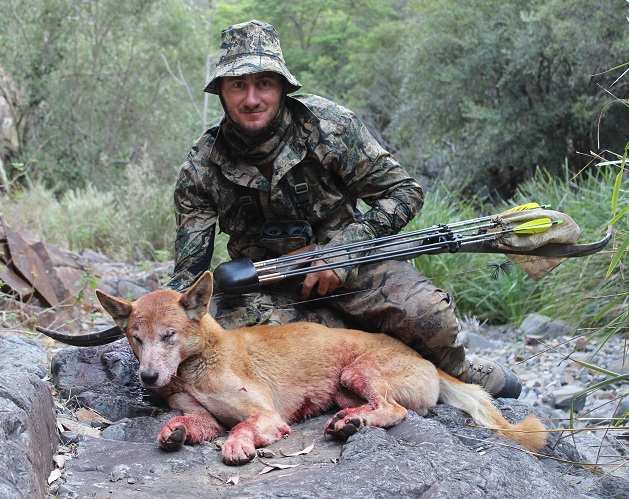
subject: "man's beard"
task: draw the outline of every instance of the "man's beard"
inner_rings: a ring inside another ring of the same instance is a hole
[[[278,114],[261,127],[247,126],[237,122],[231,117],[226,110],[225,113],[230,122],[231,125],[238,134],[247,139],[260,139],[270,134],[273,130],[280,114],[281,110],[278,110]]]

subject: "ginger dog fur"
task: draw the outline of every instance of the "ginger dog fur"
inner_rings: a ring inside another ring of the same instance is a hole
[[[98,299],[125,334],[140,364],[139,377],[142,386],[155,390],[173,408],[184,412],[169,421],[159,434],[159,446],[174,451],[183,445],[208,441],[230,432],[222,448],[222,460],[229,465],[244,464],[256,456],[256,448],[269,445],[290,433],[290,424],[337,406],[340,410],[325,424],[325,434],[345,439],[366,425],[387,428],[403,422],[409,408],[423,416],[440,401],[466,411],[478,425],[490,428],[498,435],[518,442],[530,451],[537,452],[544,446],[546,438],[543,424],[531,414],[516,426],[508,423],[492,404],[492,397],[480,386],[464,383],[443,372],[400,341],[387,335],[346,329],[335,329],[309,322],[280,325],[263,325],[225,330],[206,312],[212,293],[212,277],[208,271],[184,294],[169,290],[154,291],[132,303],[97,290]]]

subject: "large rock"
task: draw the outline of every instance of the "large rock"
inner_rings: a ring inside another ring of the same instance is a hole
[[[39,343],[19,335],[0,335],[0,373],[10,371],[22,371],[34,374],[43,379],[47,374],[50,361],[49,357],[46,351]]]
[[[236,468],[221,464],[219,446],[208,442],[170,454],[159,449],[153,438],[144,442],[134,442],[138,434],[146,435],[148,429],[157,434],[164,418],[145,418],[132,430],[121,432],[129,441],[86,438],[79,444],[77,455],[66,462],[67,479],[60,490],[71,496],[87,497],[98,496],[105,491],[118,498],[184,497],[237,497],[354,498],[373,497],[386,498],[409,497],[513,497],[548,498],[611,497],[592,480],[588,494],[561,479],[568,466],[549,466],[546,461],[531,455],[509,441],[495,438],[488,431],[466,428],[467,439],[448,428],[458,420],[465,421],[460,412],[446,406],[438,406],[428,419],[411,413],[406,421],[392,429],[364,428],[344,444],[324,437],[322,431],[328,415],[323,415],[293,426],[289,437],[270,446],[266,451],[275,453]],[[312,444],[312,452],[284,458],[282,454],[296,453]],[[551,451],[561,459],[574,458],[576,454]],[[263,473],[268,465],[278,467],[274,471]]]
[[[142,388],[137,381],[138,363],[126,339],[109,344],[92,348],[70,347],[63,349],[54,356],[51,365],[52,376],[62,398],[71,399],[78,407],[89,407],[108,419],[114,421],[122,419],[161,413],[166,406],[162,400],[155,394]]]
[[[52,458],[58,443],[55,419],[55,407],[49,384],[38,376],[47,373],[41,362],[48,362],[46,351],[35,342],[19,336],[0,336],[0,375],[2,379],[0,386],[0,497],[5,498],[44,497],[48,489],[47,479],[54,466]]]
[[[497,438],[491,431],[469,425],[469,415],[450,406],[438,405],[425,419],[413,414],[403,423],[391,429],[366,428],[343,444],[322,436],[327,414],[292,426],[292,435],[268,448],[276,454],[236,468],[222,465],[218,444],[206,443],[171,453],[160,450],[156,442],[158,431],[173,414],[160,400],[139,388],[136,379],[137,363],[125,340],[110,345],[83,349],[71,347],[59,352],[53,360],[53,375],[60,389],[81,405],[90,404],[105,416],[116,421],[102,432],[103,439],[80,434],[77,454],[66,461],[66,475],[55,485],[57,494],[83,497],[98,496],[105,491],[121,498],[177,497],[186,496],[237,497],[467,497],[563,497],[613,498],[592,473],[563,463],[579,463],[580,455],[569,439],[552,436],[543,453],[551,459],[542,459],[530,454],[511,441]],[[532,412],[530,406],[514,400],[500,399],[495,404],[509,421],[519,421]],[[314,444],[313,450],[307,454],[285,458],[281,452],[293,453]],[[260,474],[267,465],[298,465]],[[621,491],[623,481],[609,484]]]

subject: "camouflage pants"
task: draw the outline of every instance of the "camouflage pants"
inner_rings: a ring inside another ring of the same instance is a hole
[[[239,296],[234,296],[218,293],[212,299],[210,311],[222,326],[228,329],[244,325],[265,324],[278,324],[301,321],[319,322],[331,327],[348,327],[373,332],[383,332],[400,339],[445,371],[455,376],[463,371],[465,352],[463,347],[457,340],[459,325],[455,313],[455,305],[450,295],[439,289],[409,262],[387,261],[360,265],[356,275],[347,286],[332,296],[303,301],[299,294],[299,285],[297,281],[286,280],[278,285],[266,285],[260,292]]]

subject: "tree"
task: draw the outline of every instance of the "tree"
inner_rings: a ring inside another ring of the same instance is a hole
[[[169,74],[163,59],[182,62],[183,70],[192,74],[200,93],[205,79],[204,62],[209,40],[202,12],[194,12],[178,0],[129,0],[123,3],[112,0],[91,0],[78,3],[60,0],[7,1],[0,8],[0,16],[10,21],[1,36],[3,69],[15,86],[15,92],[0,79],[0,92],[12,102],[20,139],[19,160],[25,163],[35,157],[37,163],[32,172],[60,191],[92,183],[112,188],[123,181],[125,167],[139,160],[143,154],[149,154],[160,171],[162,180],[172,181],[174,166],[180,163],[193,136],[200,134],[190,102]]]
[[[435,0],[415,0],[411,3],[418,29],[408,33],[408,51],[403,63],[402,105],[397,109],[392,134],[401,144],[423,159],[434,159],[450,176],[458,179],[473,178],[475,191],[484,183],[508,198],[517,183],[528,176],[538,164],[554,171],[566,162],[575,170],[580,168],[588,161],[582,154],[598,148],[595,139],[596,118],[604,93],[599,85],[610,77],[600,73],[612,66],[629,47],[625,26],[622,22],[628,7],[612,0],[566,0],[507,2],[492,0],[476,0],[452,7],[450,2]],[[612,126],[628,131],[626,119],[619,116]],[[610,133],[606,147],[617,148],[617,137]]]

